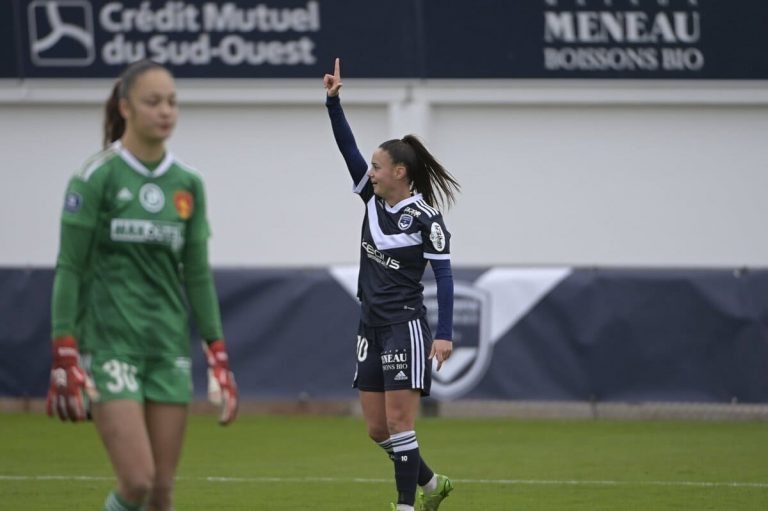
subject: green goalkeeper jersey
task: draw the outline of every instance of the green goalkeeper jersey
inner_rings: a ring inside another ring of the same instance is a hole
[[[69,181],[61,221],[62,234],[53,301],[53,336],[74,335],[84,352],[107,350],[115,353],[186,356],[189,352],[189,326],[185,288],[203,338],[210,340],[222,337],[218,306],[207,260],[207,241],[209,233],[203,184],[200,177],[168,153],[152,171],[117,142],[94,157]]]

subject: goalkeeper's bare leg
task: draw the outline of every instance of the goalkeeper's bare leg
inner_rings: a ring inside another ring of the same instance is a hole
[[[187,411],[186,405],[176,405],[152,403],[143,404],[132,400],[115,400],[93,404],[93,415],[96,427],[106,448],[117,479],[117,489],[106,498],[105,511],[132,511],[142,509],[148,511],[170,511],[172,507],[172,489],[184,435]]]
[[[107,499],[105,511],[137,510],[144,504],[152,488],[154,477],[154,461],[144,419],[143,404],[132,400],[116,400],[100,403],[94,403],[92,412],[96,428],[107,451],[117,479],[117,488]]]
[[[173,491],[176,473],[186,429],[187,405],[166,404],[147,402],[145,408],[147,429],[155,461],[155,473],[154,482],[147,503],[146,511],[171,511],[173,507]]]

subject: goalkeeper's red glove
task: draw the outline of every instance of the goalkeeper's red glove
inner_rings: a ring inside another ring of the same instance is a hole
[[[224,340],[216,340],[209,344],[203,343],[203,347],[209,368],[208,373],[208,398],[214,404],[220,406],[219,424],[227,425],[235,419],[238,409],[238,392],[233,373],[229,370],[229,362]]]
[[[52,417],[56,415],[63,421],[69,420],[75,422],[87,420],[88,416],[88,410],[87,406],[89,397],[95,395],[95,389],[92,382],[80,365],[80,356],[75,339],[69,335],[53,339],[52,350],[52,366],[49,390],[47,395],[46,408],[47,414]]]

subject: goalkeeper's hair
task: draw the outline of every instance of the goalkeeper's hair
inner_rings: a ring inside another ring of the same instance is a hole
[[[110,95],[105,104],[104,111],[103,140],[103,145],[105,148],[117,140],[121,138],[125,130],[125,120],[120,113],[119,108],[119,103],[121,99],[129,100],[129,95],[139,77],[147,71],[155,69],[161,69],[171,74],[169,70],[164,66],[147,58],[130,64],[121,74],[116,81],[113,87]]]

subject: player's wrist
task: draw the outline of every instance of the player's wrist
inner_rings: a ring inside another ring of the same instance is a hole
[[[54,345],[63,345],[72,346],[76,347],[77,345],[75,338],[71,335],[67,334],[67,335],[54,336],[52,340]]]
[[[227,369],[229,368],[229,359],[224,339],[215,339],[217,340],[208,341],[206,347],[206,353],[207,361],[210,367],[219,367]]]
[[[77,365],[79,362],[79,352],[77,343],[74,337],[69,335],[55,337],[52,341],[52,354],[54,363],[60,366],[66,366]]]

